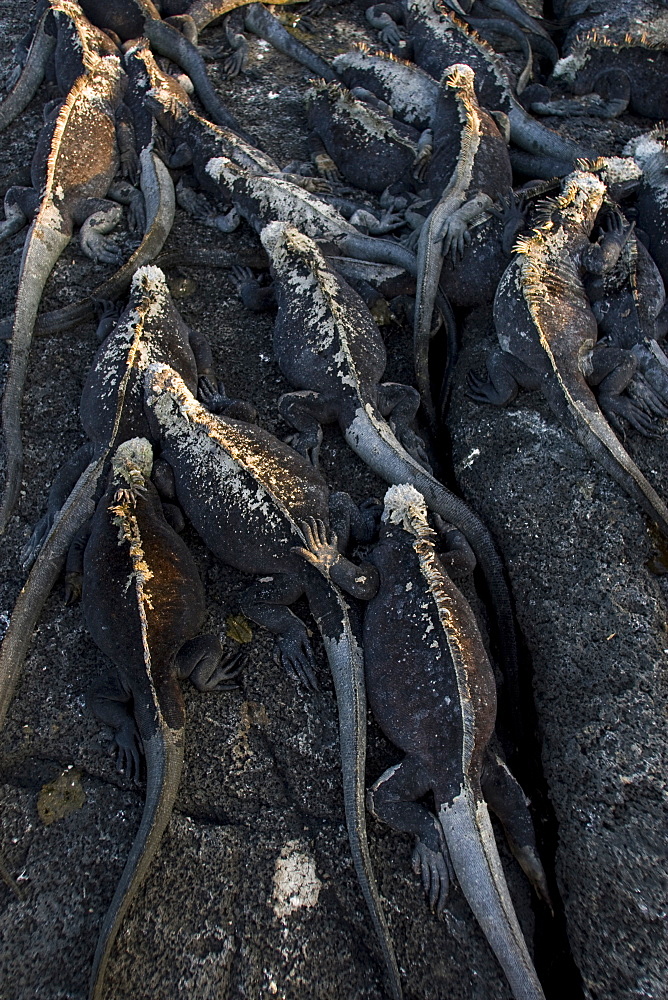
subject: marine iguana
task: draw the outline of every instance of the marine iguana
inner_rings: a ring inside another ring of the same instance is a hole
[[[470,240],[469,228],[512,184],[512,171],[506,143],[490,115],[481,109],[476,98],[474,72],[468,65],[456,64],[447,68],[441,82],[442,98],[438,101],[434,125],[434,154],[426,175],[436,203],[419,236],[417,252],[418,273],[414,320],[414,353],[417,384],[427,411],[434,423],[435,410],[432,400],[428,360],[433,311],[444,257],[452,251],[453,260]]]
[[[83,557],[82,610],[85,624],[97,646],[112,660],[119,676],[110,676],[89,695],[88,704],[100,720],[115,729],[119,769],[138,777],[141,752],[146,761],[146,797],[141,823],[124,870],[101,927],[90,980],[90,1000],[101,1000],[109,956],[124,916],[150,866],[170,818],[180,782],[183,762],[185,711],[179,680],[188,677],[199,691],[218,691],[230,686],[239,655],[224,654],[218,636],[200,634],[206,611],[205,592],[193,557],[182,538],[166,522],[157,492],[150,479],[153,460],[151,444],[144,438],[132,438],[115,449],[108,486],[95,511]]]
[[[406,17],[414,61],[436,79],[440,79],[447,66],[457,63],[468,64],[476,74],[476,90],[480,105],[490,112],[503,112],[509,119],[511,142],[533,155],[531,161],[532,177],[550,177],[560,171],[562,175],[572,169],[576,158],[589,155],[589,151],[549,129],[530,117],[518,101],[515,92],[514,81],[505,61],[455,15],[434,6],[433,0],[408,0],[402,7]]]
[[[557,417],[604,468],[649,515],[663,532],[668,534],[668,509],[626,452],[607,421],[619,422],[621,416],[642,433],[646,433],[649,419],[644,410],[622,394],[635,371],[636,360],[629,351],[597,344],[597,324],[583,285],[583,273],[600,274],[616,266],[626,237],[615,228],[604,233],[596,244],[588,240],[606,193],[605,183],[589,172],[577,171],[565,178],[561,195],[545,206],[545,221],[534,228],[532,236],[518,240],[516,257],[506,270],[497,290],[494,306],[494,319],[501,350],[488,357],[488,379],[469,374],[469,396],[480,402],[504,405],[516,398],[519,387],[540,389]],[[589,386],[598,386],[596,397]]]
[[[453,868],[465,896],[506,975],[516,1000],[545,1000],[508,892],[484,797],[485,778],[498,789],[508,782],[508,772],[495,776],[502,765],[488,752],[496,710],[494,676],[471,608],[449,576],[436,550],[436,533],[429,525],[424,497],[410,485],[395,485],[386,493],[381,538],[369,555],[381,578],[378,592],[365,608],[363,632],[366,683],[370,707],[383,732],[406,756],[382,775],[367,795],[371,814],[398,830],[415,835],[414,868],[421,876],[432,907],[440,915],[443,911]],[[542,888],[546,880],[535,849],[535,840],[525,808],[518,825],[525,839],[520,848],[534,882]],[[325,570],[331,553],[324,532],[310,540],[309,562]],[[432,792],[436,815],[418,800]]]
[[[286,607],[305,593],[323,639],[335,687],[338,707],[345,811],[354,866],[381,945],[393,997],[401,998],[400,978],[373,875],[367,846],[364,807],[364,773],[366,718],[362,655],[350,624],[348,608],[338,584],[357,597],[369,599],[378,584],[374,572],[355,566],[342,556],[333,561],[327,581],[290,549],[307,544],[301,522],[313,517],[333,529],[344,551],[352,520],[361,518],[349,497],[341,494],[331,496],[323,477],[306,459],[268,432],[250,423],[211,414],[195,400],[180,378],[165,365],[151,365],[146,376],[146,403],[155,437],[160,441],[162,456],[173,469],[177,501],[209,549],[228,566],[262,577],[240,600],[242,611],[252,620],[269,628],[277,637],[278,650],[288,672],[313,686],[313,655],[304,625]]]
[[[71,542],[92,513],[98,486],[113,449],[125,438],[150,433],[143,411],[143,373],[151,360],[161,360],[172,364],[192,388],[215,381],[211,363],[211,354],[204,340],[186,326],[171,301],[162,272],[154,267],[144,267],[135,274],[128,306],[109,333],[110,315],[103,316],[99,329],[108,333],[97,354],[82,393],[80,415],[88,440],[58,473],[50,490],[46,513],[39,521],[22,553],[23,564],[27,566],[35,559],[27,581],[19,595],[0,649],[0,728],[10,704],[33,632],[44,604],[58,577]],[[220,402],[231,412],[238,412],[237,406],[221,397]]]
[[[431,151],[431,131],[427,130],[421,134],[412,128],[394,120],[359,100],[339,83],[327,83],[317,81],[306,94],[307,118],[309,127],[320,142],[318,152],[325,152],[346,181],[371,192],[381,192],[392,185],[399,184],[413,186],[413,177],[423,176]],[[318,167],[318,155],[314,159]]]
[[[665,5],[647,0],[623,0],[607,7],[605,12],[577,21],[568,33],[562,47],[562,57],[555,66],[548,83],[568,86],[575,95],[586,95],[599,88],[601,78],[608,78],[607,86],[628,99],[628,109],[636,114],[655,119],[662,119],[668,116],[668,13]],[[566,102],[565,113],[572,113],[572,108]],[[551,114],[549,101],[543,110]]]
[[[505,671],[511,704],[517,700],[517,672],[516,635],[510,595],[503,567],[490,534],[472,511],[438,481],[424,465],[426,457],[422,444],[411,425],[420,403],[418,392],[410,387],[392,383],[380,384],[386,361],[385,348],[377,326],[360,296],[332,269],[314,242],[291,226],[273,222],[260,236],[269,256],[275,281],[278,310],[274,331],[274,353],[284,375],[298,391],[281,397],[278,411],[297,432],[292,444],[316,466],[322,434],[321,424],[337,421],[348,444],[372,470],[389,483],[410,483],[421,491],[431,509],[463,532],[474,549],[489,588],[498,635],[499,652]]]
[[[6,483],[0,515],[0,531],[4,531],[18,496],[22,466],[20,411],[32,334],[43,289],[58,258],[69,242],[75,223],[81,224],[80,241],[85,252],[96,259],[117,260],[117,251],[104,236],[118,222],[121,211],[120,206],[105,199],[116,173],[119,161],[115,122],[115,112],[121,101],[124,76],[117,56],[97,58],[94,68],[77,80],[55,118],[47,157],[42,171],[35,170],[33,181],[36,190],[41,190],[41,204],[27,236],[23,251],[12,336],[12,349],[2,408],[3,429],[7,459]]]

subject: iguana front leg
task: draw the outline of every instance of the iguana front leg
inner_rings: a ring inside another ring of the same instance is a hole
[[[412,387],[397,383],[385,383],[378,386],[377,402],[378,408],[382,416],[388,419],[391,428],[398,440],[410,455],[428,471],[432,471],[422,438],[415,432],[414,425],[418,410],[421,404],[419,392]]]
[[[417,801],[431,790],[430,778],[419,762],[407,755],[402,762],[391,767],[377,780],[367,794],[367,807],[374,817],[398,831],[413,834],[416,840],[412,858],[413,871],[421,876],[423,887],[431,909],[440,918],[444,911],[450,885],[454,875],[442,830],[435,816],[422,804]]]
[[[79,238],[82,251],[92,260],[111,264],[120,264],[123,258],[123,251],[105,236],[117,226],[122,217],[122,209],[119,204],[101,199],[97,201],[98,207],[85,220],[81,226]]]
[[[508,352],[497,350],[491,353],[487,359],[487,378],[472,371],[468,373],[467,380],[468,386],[467,395],[476,402],[502,406],[512,403],[517,396],[521,387],[532,391],[541,387],[541,377],[521,361]]]
[[[377,569],[370,564],[356,565],[343,556],[339,548],[339,541],[336,533],[329,531],[322,521],[310,517],[300,525],[305,539],[305,547],[295,547],[291,550],[311,565],[324,577],[358,600],[370,600],[378,592],[379,578]]]

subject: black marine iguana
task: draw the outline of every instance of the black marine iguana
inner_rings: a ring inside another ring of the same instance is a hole
[[[532,826],[521,790],[502,763],[490,751],[496,708],[494,676],[472,610],[449,576],[435,548],[436,533],[429,525],[424,497],[408,484],[392,486],[386,495],[381,538],[369,556],[380,577],[378,594],[366,605],[363,632],[366,683],[370,707],[384,734],[407,755],[376,782],[368,795],[369,810],[379,819],[417,838],[413,864],[439,917],[444,909],[452,870],[507,977],[516,1000],[545,1000],[525,943],[506,884],[484,798],[485,786],[489,786],[519,859],[541,896],[546,896],[546,880],[537,852]],[[310,545],[304,556],[325,574],[333,553],[323,530],[309,536]],[[437,816],[418,800],[432,792]]]
[[[475,75],[470,66],[456,64],[446,69],[441,82],[442,96],[438,104],[438,125],[434,124],[434,153],[427,175],[436,203],[419,236],[417,253],[418,271],[414,323],[414,353],[417,384],[429,416],[434,419],[428,361],[433,311],[444,257],[452,250],[453,260],[470,240],[469,226],[512,186],[512,171],[506,143],[490,115],[479,107],[474,87]]]
[[[101,1000],[109,956],[125,913],[147,873],[170,817],[180,782],[183,762],[185,711],[179,680],[188,677],[199,691],[218,691],[230,686],[238,656],[224,655],[218,636],[200,634],[206,611],[205,592],[193,557],[182,538],[166,523],[157,491],[150,480],[153,458],[151,444],[144,438],[132,438],[119,446],[114,455],[108,485],[93,517],[83,557],[82,609],[85,623],[97,646],[113,661],[119,676],[109,676],[89,694],[88,703],[100,720],[115,729],[119,769],[138,777],[141,752],[146,761],[146,797],[141,823],[124,870],[101,927],[90,980],[90,1000]]]
[[[597,344],[597,322],[583,287],[583,274],[599,274],[616,266],[627,235],[614,227],[604,232],[596,244],[588,239],[607,191],[604,183],[591,173],[577,171],[564,180],[562,195],[546,205],[545,221],[515,247],[519,254],[506,270],[497,290],[494,307],[494,321],[502,350],[489,356],[487,380],[471,373],[468,380],[472,399],[503,406],[515,398],[519,388],[541,389],[556,415],[603,467],[650,516],[664,533],[668,534],[668,508],[636,466],[615,435],[608,420],[619,426],[621,416],[642,433],[647,433],[650,419],[644,409],[622,395],[635,371],[637,362],[631,351]],[[596,397],[590,386],[598,386]]]
[[[261,235],[275,277],[278,312],[274,332],[274,352],[283,374],[298,391],[281,397],[278,411],[297,432],[293,445],[316,465],[322,434],[321,424],[337,421],[348,444],[370,468],[389,483],[410,483],[422,492],[430,508],[465,534],[476,554],[490,591],[498,634],[500,656],[504,665],[511,703],[517,698],[517,669],[515,628],[509,591],[502,564],[491,536],[473,512],[427,471],[422,443],[411,426],[420,402],[416,389],[392,383],[380,385],[386,361],[385,347],[377,327],[362,299],[329,265],[315,243],[289,225],[274,222]]]
[[[345,811],[355,869],[382,948],[393,997],[401,998],[399,974],[373,875],[367,846],[364,807],[364,775],[366,720],[362,654],[350,625],[348,608],[337,583],[358,598],[369,599],[378,584],[373,571],[355,566],[342,556],[337,559],[326,582],[291,549],[307,543],[301,523],[311,517],[331,526],[344,550],[351,524],[362,521],[360,513],[346,494],[330,494],[324,479],[306,459],[268,432],[250,423],[212,414],[197,402],[179,377],[165,365],[151,365],[146,375],[146,404],[154,435],[160,441],[162,458],[173,468],[177,501],[209,549],[228,566],[262,577],[239,602],[245,615],[275,633],[282,661],[290,673],[313,687],[313,655],[304,625],[286,607],[305,594],[323,639],[335,687],[338,707]]]
[[[56,476],[48,497],[47,510],[36,526],[22,554],[25,566],[36,560],[16,603],[0,651],[0,728],[3,723],[17,683],[28,646],[43,606],[58,577],[70,544],[91,513],[98,486],[113,449],[125,438],[150,435],[143,408],[143,374],[151,361],[163,361],[173,366],[194,391],[203,384],[215,383],[210,350],[203,338],[188,328],[173,305],[162,272],[153,266],[138,270],[133,280],[129,304],[109,333],[110,315],[103,316],[99,329],[106,337],[95,358],[82,393],[80,414],[88,439]],[[249,413],[245,403],[240,412],[236,406],[231,412]],[[220,400],[229,410],[233,403]]]
[[[431,152],[431,131],[427,130],[421,134],[412,128],[396,121],[356,98],[338,82],[328,83],[316,82],[306,95],[308,123],[315,137],[321,141],[321,146],[346,181],[371,192],[381,192],[392,185],[400,184],[413,186],[413,178],[422,175]],[[320,170],[317,154],[314,161]]]
[[[655,119],[662,119],[668,116],[668,13],[664,4],[644,0],[619,0],[607,6],[605,12],[586,18],[579,18],[567,35],[562,48],[562,57],[555,66],[548,83],[566,84],[575,95],[586,95],[603,87],[610,92],[609,103],[611,116],[627,108],[636,114]],[[562,101],[557,100],[557,113],[572,114],[577,108],[577,101]],[[556,110],[549,100],[537,110],[550,115]]]
[[[115,112],[121,101],[124,78],[118,57],[106,56],[96,60],[94,67],[76,81],[53,123],[48,155],[35,165],[34,183],[36,191],[41,191],[41,204],[27,236],[23,252],[12,335],[12,349],[2,408],[3,429],[7,459],[6,483],[0,515],[0,531],[4,530],[14,507],[20,486],[22,465],[20,412],[32,334],[43,289],[58,258],[69,242],[76,222],[82,225],[80,237],[83,249],[94,258],[116,260],[119,252],[104,236],[120,219],[120,206],[105,199],[116,173],[119,161],[115,122]]]

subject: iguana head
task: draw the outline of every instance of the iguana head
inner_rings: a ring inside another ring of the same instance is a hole
[[[117,447],[112,459],[112,475],[115,485],[120,489],[125,491],[129,490],[133,492],[137,489],[141,489],[151,474],[153,463],[153,450],[149,440],[139,437],[130,439]]]
[[[146,319],[156,318],[164,313],[170,304],[171,299],[164,273],[161,269],[153,265],[148,265],[138,269],[135,273],[132,280],[130,301],[139,314]]]
[[[162,71],[156,62],[147,39],[132,42],[124,51],[124,58],[128,70],[133,73],[136,83],[145,93],[144,102],[158,120],[160,125],[169,133],[173,132],[174,124],[184,119],[193,107],[188,95],[179,82],[172,76]]]

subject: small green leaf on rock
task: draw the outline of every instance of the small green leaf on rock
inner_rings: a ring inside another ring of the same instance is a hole
[[[81,771],[71,766],[64,771],[53,781],[44,785],[39,792],[37,803],[38,814],[44,825],[48,825],[57,820],[82,807],[86,799],[85,793],[81,784]]]
[[[226,636],[236,642],[241,644],[251,642],[253,637],[252,631],[249,625],[248,620],[243,614],[229,616],[226,620]]]

